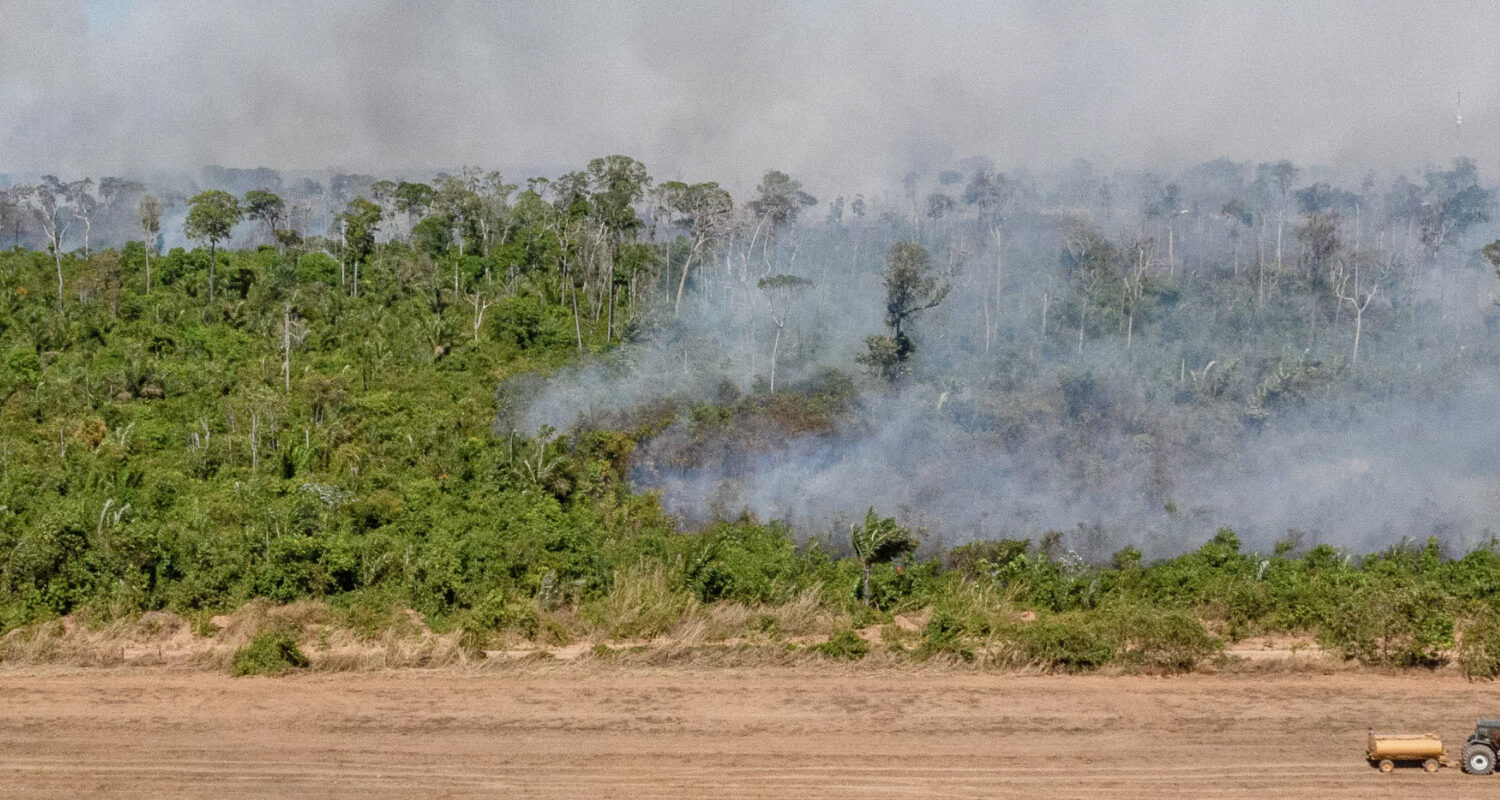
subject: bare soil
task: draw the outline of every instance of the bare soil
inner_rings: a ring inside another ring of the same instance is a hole
[[[1381,775],[1362,760],[1366,728],[1439,733],[1454,758],[1476,715],[1500,716],[1500,687],[1444,675],[1290,674],[1196,675],[1176,678],[1016,676],[934,669],[891,670],[836,666],[748,669],[534,664],[501,671],[404,671],[235,679],[210,673],[144,669],[0,671],[0,796],[38,798],[514,797],[811,798],[927,797],[1232,798],[1404,798],[1500,796],[1500,776],[1474,778],[1452,767],[1431,775],[1414,768]]]

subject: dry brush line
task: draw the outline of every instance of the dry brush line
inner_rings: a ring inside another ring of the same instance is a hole
[[[419,621],[386,628],[373,638],[338,624],[327,605],[313,600],[278,606],[259,599],[227,615],[191,619],[165,612],[148,612],[136,618],[122,618],[95,623],[70,616],[13,630],[0,639],[0,664],[10,667],[43,665],[81,667],[160,666],[219,671],[227,668],[235,652],[262,631],[285,631],[294,637],[309,657],[311,671],[357,671],[455,666],[472,660],[459,645],[457,633],[435,634]]]
[[[465,645],[462,630],[436,634],[414,610],[395,610],[375,627],[358,628],[345,612],[317,600],[278,605],[259,599],[226,615],[189,618],[163,612],[103,621],[68,617],[14,630],[0,638],[0,663],[9,666],[48,665],[88,668],[138,666],[224,671],[238,651],[260,633],[277,630],[294,638],[316,673],[441,668],[487,671],[677,667],[734,668],[817,666],[821,669],[951,671],[1033,674],[1048,671],[1019,650],[1012,632],[1030,616],[1017,611],[1008,594],[974,586],[949,596],[942,608],[884,618],[857,630],[851,614],[826,602],[820,587],[812,587],[781,605],[705,604],[681,590],[665,568],[644,567],[620,572],[609,594],[588,604],[545,612],[551,624],[520,649],[493,652],[494,658]],[[1316,658],[1252,659],[1226,655],[1200,664],[1200,672],[1267,673],[1346,670],[1355,666]],[[939,614],[981,627],[987,633],[951,650],[932,649],[928,623]],[[851,631],[869,646],[859,657],[846,662],[818,651],[833,635]],[[1099,670],[1103,675],[1122,671],[1111,664]]]

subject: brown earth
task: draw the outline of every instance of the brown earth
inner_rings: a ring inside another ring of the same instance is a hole
[[[33,798],[492,797],[841,798],[845,797],[1316,798],[1500,797],[1500,777],[1472,777],[1450,768],[1430,776],[1415,768],[1382,775],[1362,761],[1366,728],[1439,733],[1453,756],[1476,715],[1500,715],[1500,687],[1444,675],[1292,674],[1197,675],[1177,678],[1016,676],[934,669],[895,670],[836,666],[750,669],[531,664],[500,671],[407,671],[235,679],[208,673],[142,669],[0,671],[0,796]]]

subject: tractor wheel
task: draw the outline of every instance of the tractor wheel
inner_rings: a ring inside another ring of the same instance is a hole
[[[1378,763],[1378,768],[1381,772],[1386,773],[1393,771],[1395,765],[1391,759],[1383,759]]]
[[[1422,766],[1425,771],[1429,773],[1434,773],[1438,771],[1439,767],[1439,762],[1435,759],[1428,759],[1423,761]]]
[[[1475,743],[1465,745],[1462,752],[1462,767],[1465,772],[1475,775],[1486,775],[1494,771],[1496,756],[1495,751],[1487,745]]]

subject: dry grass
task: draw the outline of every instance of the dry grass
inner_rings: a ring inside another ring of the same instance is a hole
[[[613,639],[636,640],[657,638],[679,628],[684,620],[696,618],[700,610],[700,602],[691,593],[675,587],[681,585],[664,565],[637,565],[615,572],[610,592],[599,599],[585,604],[579,612],[588,627],[584,634],[590,640]]]
[[[425,668],[496,670],[689,666],[749,668],[812,665],[828,669],[962,670],[1026,674],[1042,671],[1019,658],[1004,632],[1029,623],[1007,595],[989,588],[968,585],[945,600],[943,607],[899,616],[862,628],[846,610],[828,605],[817,586],[780,605],[702,604],[658,565],[621,571],[607,595],[579,606],[538,611],[537,635],[520,642],[512,637],[505,650],[477,651],[464,643],[462,630],[435,634],[416,611],[398,609],[378,615],[379,625],[353,621],[348,611],[310,600],[280,606],[258,600],[224,616],[188,618],[160,611],[116,620],[59,619],[11,631],[0,638],[0,663],[7,667],[43,665],[85,668],[136,666],[226,671],[235,652],[262,631],[277,630],[293,635],[315,673]],[[1200,672],[1259,674],[1344,671],[1358,668],[1332,657],[1293,649],[1287,657],[1246,657],[1230,652],[1202,664]],[[935,651],[925,645],[924,628],[936,612],[986,625],[990,635],[971,641],[969,651]],[[867,655],[856,662],[838,662],[814,651],[834,632],[852,629],[871,646]]]
[[[92,625],[67,617],[11,631],[0,639],[0,662],[7,666],[47,665],[81,667],[164,666],[209,670],[226,670],[234,653],[261,631],[277,629],[292,633],[307,653],[313,671],[337,671],[446,666],[463,663],[467,658],[457,644],[458,634],[434,634],[423,625],[393,626],[375,641],[333,622],[334,615],[325,604],[311,600],[281,606],[258,600],[229,615],[193,620],[161,611]]]

